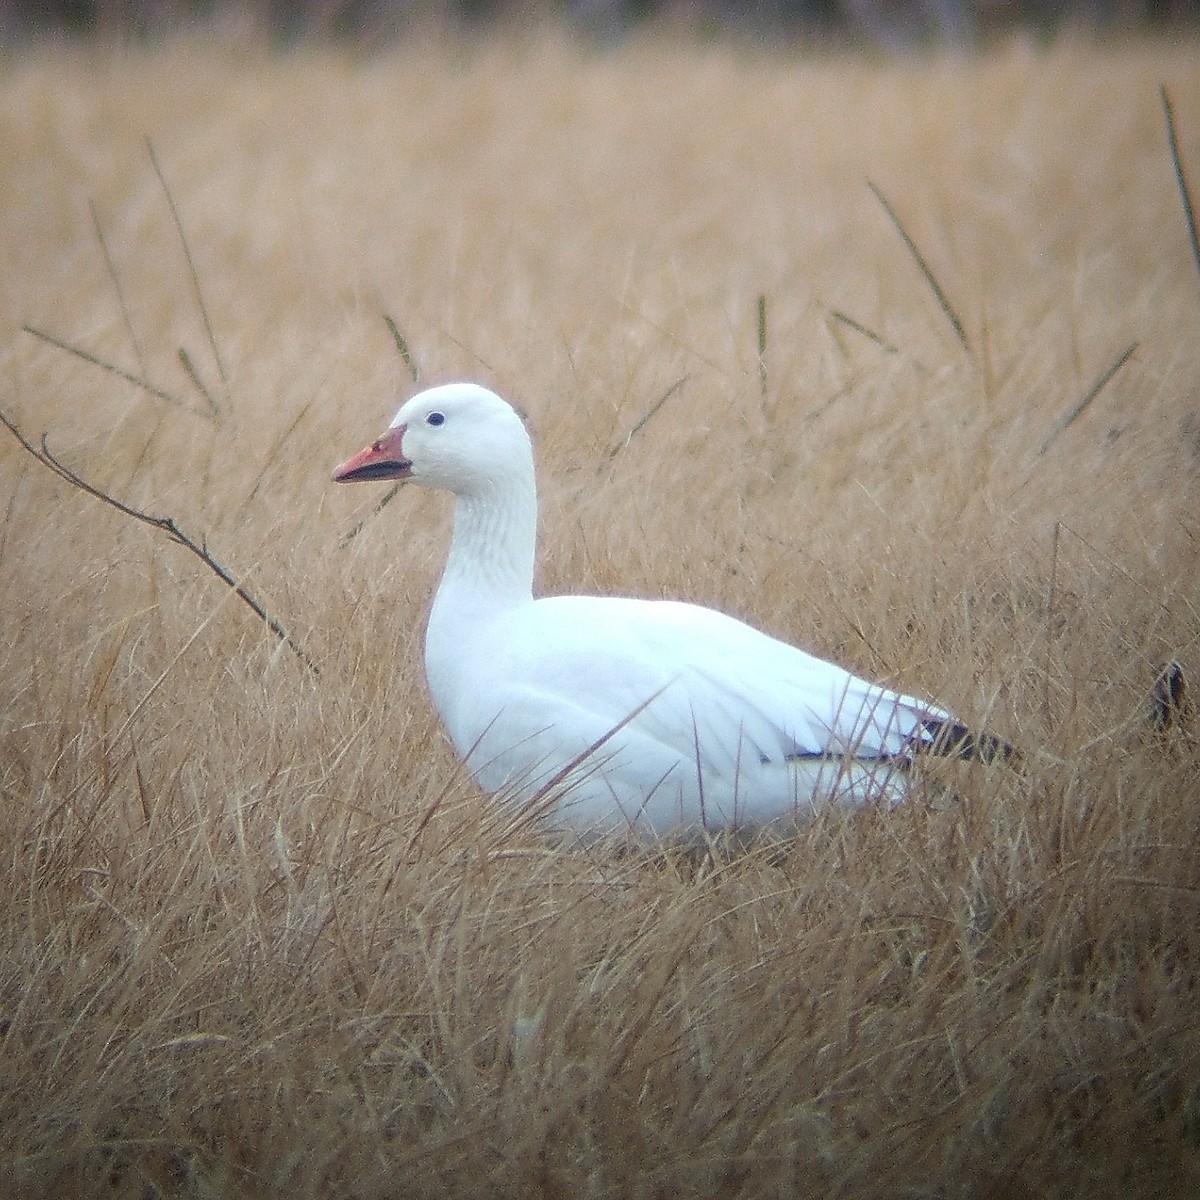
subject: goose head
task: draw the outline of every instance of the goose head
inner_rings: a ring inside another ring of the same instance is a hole
[[[418,392],[400,408],[385,434],[334,470],[332,478],[337,482],[408,480],[466,496],[490,492],[514,481],[531,481],[533,473],[532,449],[525,427],[513,408],[491,391],[472,383],[453,383]]]

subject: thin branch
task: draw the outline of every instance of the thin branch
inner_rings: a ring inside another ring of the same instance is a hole
[[[927,262],[906,230],[891,205],[873,182],[868,181],[868,186],[879,202],[904,242],[958,338],[969,355],[971,349],[963,323],[950,302],[945,292],[939,284]]]
[[[102,251],[108,273],[116,293],[126,330],[129,336],[140,371],[143,377],[148,374],[141,346],[132,322],[131,315],[118,274],[105,237],[94,200],[89,200],[89,208],[96,236]]]
[[[1166,120],[1169,146],[1186,222],[1192,252],[1198,271],[1200,271],[1200,236],[1198,236],[1196,219],[1182,162],[1171,100],[1164,84],[1159,90]]]
[[[157,398],[194,412],[188,404],[142,377],[138,376],[87,351],[33,326],[26,324],[21,326],[22,330],[46,342],[112,374],[138,387]]]
[[[200,285],[198,274],[179,212],[155,151],[152,141],[147,136],[146,145],[151,163],[162,187],[180,240],[191,278],[200,313],[210,347],[221,380],[227,392],[229,381],[221,356]]]
[[[229,571],[209,553],[204,543],[198,543],[181,530],[173,518],[156,516],[130,506],[82,478],[55,457],[48,447],[47,434],[43,433],[39,447],[30,443],[10,419],[0,410],[0,421],[31,456],[66,482],[115,509],[122,514],[165,533],[170,540],[188,550],[198,558],[249,607],[278,639],[285,644],[315,673],[319,673],[319,666],[293,637]]]
[[[400,331],[396,323],[390,315],[383,313],[383,318],[392,336],[398,351],[409,370],[414,384],[419,383],[420,373],[419,366],[412,355],[406,340]]]
[[[1042,456],[1053,443],[1088,407],[1138,349],[1137,341],[1129,345],[1097,379],[1085,395],[1045,438],[1038,451],[1038,457]]]

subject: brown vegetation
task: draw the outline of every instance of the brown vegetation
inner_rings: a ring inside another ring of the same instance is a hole
[[[143,53],[47,50],[0,78],[0,409],[83,477],[140,511],[173,517],[277,617],[321,669],[311,672],[192,554],[42,469],[6,433],[0,448],[0,1165],[9,1195],[142,1196],[1162,1196],[1200,1189],[1200,779],[1194,730],[1150,709],[1162,663],[1199,675],[1200,291],[1167,142],[1159,84],[1173,96],[1182,163],[1200,187],[1200,56],[1194,46],[1081,47],[896,65],[643,42],[597,57],[552,44],[415,45],[363,61],[313,50],[289,58],[196,38]],[[328,484],[330,467],[382,428],[412,380],[383,318],[393,318],[425,381],[479,378],[528,410],[540,452],[545,589],[683,596],[719,606],[865,673],[934,697],[1021,745],[1021,769],[959,765],[902,811],[824,816],[793,838],[699,856],[674,848],[566,852],[511,824],[462,777],[428,709],[420,673],[421,620],[448,534],[445,498],[407,490],[376,515],[373,495]],[[26,331],[26,325],[120,369],[155,392]]]

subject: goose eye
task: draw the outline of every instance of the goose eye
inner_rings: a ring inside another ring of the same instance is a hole
[[[427,424],[431,426],[441,426],[445,421],[445,415],[439,411],[435,411],[428,414],[426,418]]]

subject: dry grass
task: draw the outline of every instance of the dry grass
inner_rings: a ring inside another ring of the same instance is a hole
[[[1200,780],[1194,734],[1149,735],[1144,712],[1156,665],[1174,657],[1199,676],[1200,292],[1167,148],[1158,84],[1171,89],[1185,165],[1200,188],[1200,55],[1194,45],[1010,50],[987,59],[887,65],[647,43],[593,58],[545,41],[476,49],[424,43],[359,62],[315,50],[291,58],[199,38],[140,53],[48,51],[4,68],[0,98],[0,407],[84,475],[135,506],[177,517],[262,598],[323,668],[314,676],[190,555],[49,475],[7,438],[0,446],[0,870],[0,1166],[9,1196],[1162,1196],[1200,1189]],[[1026,767],[956,772],[957,802],[928,796],[893,814],[828,815],[786,842],[697,858],[676,849],[567,853],[509,829],[460,776],[422,694],[419,631],[448,530],[445,498],[406,491],[343,545],[378,495],[328,484],[329,468],[383,427],[410,381],[382,315],[394,317],[427,380],[480,378],[530,411],[543,470],[545,588],[688,596],[721,606],[858,669],[934,696],[1023,745]],[[866,181],[891,205],[963,322],[963,346]],[[222,382],[146,134],[175,199],[228,381]],[[21,331],[27,323],[155,383],[172,403]],[[1139,347],[1068,428],[1050,435],[1131,343]],[[687,380],[629,437],[661,395]]]

